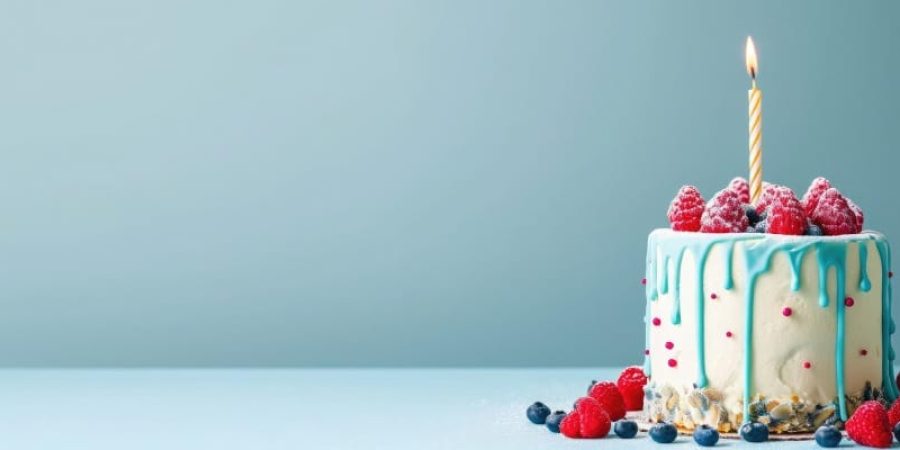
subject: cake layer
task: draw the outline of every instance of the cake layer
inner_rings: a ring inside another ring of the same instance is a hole
[[[651,379],[647,389],[646,409],[652,420],[667,420],[689,429],[703,422],[727,432],[750,420],[767,423],[774,432],[812,431],[824,420],[845,420],[861,400],[883,396],[891,400],[897,397],[891,364],[894,357],[889,340],[894,327],[890,317],[890,248],[884,236],[874,233],[838,236],[786,236],[767,234],[714,234],[655,230],[649,237],[647,267],[647,340],[645,368]]]

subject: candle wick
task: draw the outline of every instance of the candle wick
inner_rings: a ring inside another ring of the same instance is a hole
[[[752,78],[752,89],[756,89],[757,87],[756,79],[755,76],[755,72],[754,75]]]

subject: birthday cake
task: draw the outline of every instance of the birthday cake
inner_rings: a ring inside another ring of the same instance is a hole
[[[645,387],[644,412],[650,422],[668,422],[685,431],[706,425],[722,432],[732,432],[749,422],[765,424],[772,433],[812,432],[823,424],[842,426],[859,405],[869,400],[892,401],[898,396],[892,369],[894,353],[889,340],[895,326],[891,318],[890,245],[882,234],[863,230],[863,211],[822,177],[815,180],[801,199],[786,187],[767,184],[752,205],[746,180],[738,178],[706,202],[695,187],[685,186],[678,193],[667,212],[672,229],[658,229],[649,234],[646,265],[646,340],[644,370],[649,380]]]

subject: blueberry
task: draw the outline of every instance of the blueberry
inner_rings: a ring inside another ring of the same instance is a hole
[[[715,446],[719,439],[719,434],[717,430],[705,424],[699,426],[694,430],[693,437],[694,441],[700,446],[707,447]]]
[[[815,433],[815,439],[817,444],[822,447],[830,448],[837,447],[840,443],[842,439],[842,433],[833,426],[825,425],[820,427],[819,427]],[[899,431],[895,426],[894,433],[896,436]]]
[[[656,443],[672,443],[677,437],[677,429],[673,424],[667,423],[660,423],[652,426],[649,431],[649,435]]]
[[[900,440],[900,423],[896,424],[893,429],[893,434],[896,439]]]
[[[565,411],[555,411],[546,418],[546,426],[551,432],[556,433],[560,432],[559,428],[559,424],[566,415]]]
[[[624,439],[629,439],[634,438],[638,431],[638,427],[636,422],[628,420],[621,420],[614,423],[614,431],[617,436]]]
[[[756,233],[756,230],[754,226],[748,226],[745,231],[745,233]]]
[[[763,424],[755,422],[750,422],[744,424],[740,429],[740,434],[743,439],[748,442],[755,443],[763,442],[768,440],[769,431],[767,426]]]
[[[767,225],[765,220],[761,220],[761,221],[757,223],[755,227],[755,231],[758,233],[766,233],[767,231],[766,225]]]
[[[809,223],[805,231],[806,236],[807,235],[814,236],[822,236],[823,234],[823,230],[817,225],[810,223]]]
[[[547,406],[540,402],[536,402],[527,408],[527,416],[530,421],[535,424],[544,424],[551,411]]]
[[[751,226],[755,226],[760,220],[760,216],[752,205],[746,204],[743,207],[748,219]]]

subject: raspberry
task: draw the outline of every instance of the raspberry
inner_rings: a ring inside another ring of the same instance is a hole
[[[881,448],[886,448],[890,447],[893,439],[887,413],[882,405],[876,401],[867,401],[860,406],[847,421],[845,426],[848,435],[855,443],[865,446]]]
[[[708,202],[705,210],[702,215],[700,231],[708,233],[738,233],[746,231],[749,225],[749,221],[746,214],[736,193],[729,189],[725,189],[720,191]]]
[[[855,216],[857,221],[857,228],[856,232],[859,233],[863,231],[864,216],[863,212],[859,206],[854,203],[850,198],[846,198],[848,205]]]
[[[611,382],[598,382],[590,389],[589,396],[595,399],[605,410],[612,421],[616,421],[625,417],[626,410],[623,399],[616,385]]]
[[[581,438],[580,425],[580,414],[576,411],[572,411],[563,418],[559,425],[560,432],[565,436],[571,438]]]
[[[746,179],[739,177],[734,177],[729,184],[729,189],[733,190],[738,196],[742,204],[750,204],[750,194],[749,185]]]
[[[832,187],[829,181],[823,177],[817,177],[812,182],[808,189],[802,198],[801,203],[805,213],[809,216],[813,213],[818,203],[820,196],[827,190]]]
[[[625,369],[620,375],[617,381],[617,386],[623,399],[626,410],[631,411],[639,411],[643,409],[644,387],[647,383],[648,379],[641,368],[638,366],[632,366]]]
[[[787,235],[803,235],[806,230],[806,216],[800,203],[792,190],[786,187],[776,187],[774,191],[769,209],[766,219],[767,233]]]
[[[766,211],[772,199],[772,196],[777,185],[766,183],[764,183],[761,195],[754,206],[758,214],[761,214]]]
[[[681,188],[671,203],[667,215],[668,219],[672,229],[678,231],[699,231],[701,227],[701,217],[704,211],[704,206],[705,202],[697,187],[686,185]]]
[[[857,232],[858,227],[856,219],[846,200],[836,188],[828,188],[819,198],[818,203],[811,216],[814,222],[820,226],[826,235],[832,235],[853,234]]]
[[[597,401],[590,397],[583,397],[576,401],[575,408],[579,415],[580,423],[580,435],[584,438],[600,438],[604,437],[609,433],[611,426],[611,420],[605,408]]]
[[[887,412],[889,424],[893,430],[893,427],[900,423],[900,400],[896,400]]]

